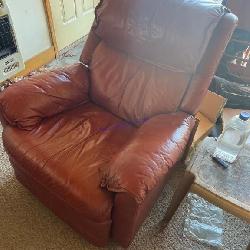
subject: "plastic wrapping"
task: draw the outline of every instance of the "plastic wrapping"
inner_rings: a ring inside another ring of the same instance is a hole
[[[223,210],[211,204],[198,196],[194,194],[190,193],[188,196],[189,211],[187,216],[185,220],[184,229],[184,236],[196,241],[201,242],[214,247],[221,248],[223,245]]]
[[[247,156],[247,154],[250,155],[250,129],[249,130],[246,141],[244,146],[243,153],[244,151]],[[249,122],[249,126],[250,128],[250,123]]]

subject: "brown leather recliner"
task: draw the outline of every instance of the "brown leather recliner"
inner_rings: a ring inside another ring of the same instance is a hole
[[[225,6],[229,8],[232,12],[238,16],[239,21],[238,28],[246,31],[250,32],[250,14],[249,16],[250,8],[250,1],[248,0],[226,0],[225,2]]]
[[[221,5],[205,0],[194,1],[176,0],[103,0],[96,10],[96,19],[81,57],[81,63],[28,78],[6,89],[0,96],[2,122],[4,125],[3,138],[5,148],[13,165],[17,179],[57,215],[79,232],[89,241],[98,246],[104,246],[111,237],[124,247],[128,246],[159,195],[171,170],[182,156],[195,124],[194,115],[206,91],[226,45],[237,23],[237,18],[225,10]]]

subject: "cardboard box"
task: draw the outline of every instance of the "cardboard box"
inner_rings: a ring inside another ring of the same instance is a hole
[[[196,117],[199,121],[198,127],[194,137],[193,143],[193,147],[207,136],[214,126],[220,114],[221,114],[226,103],[226,99],[221,96],[216,94],[216,93],[209,91],[205,97],[202,102],[200,106],[199,111],[196,116]]]

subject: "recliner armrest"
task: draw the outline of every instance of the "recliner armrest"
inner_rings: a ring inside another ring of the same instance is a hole
[[[128,192],[139,204],[143,201],[147,193],[154,188],[162,177],[167,174],[169,170],[182,156],[188,143],[192,130],[195,125],[195,119],[194,117],[183,112],[178,112],[164,115],[159,115],[145,122],[138,130],[130,142],[112,161],[109,168],[104,174],[101,186],[106,187],[109,191],[116,192]]]
[[[89,82],[88,71],[82,64],[78,63],[61,69],[54,70],[40,74],[38,74],[23,80],[9,87],[0,94],[0,107],[1,117],[4,123],[6,123],[12,126],[16,126],[22,129],[30,130],[39,124],[43,118],[49,117],[74,107],[81,103],[88,102],[88,96]]]

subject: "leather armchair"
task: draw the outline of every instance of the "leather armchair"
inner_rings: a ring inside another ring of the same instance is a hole
[[[202,99],[206,92],[219,61],[237,23],[237,18],[219,4],[206,1],[116,0],[102,0],[96,10],[96,18],[81,56],[81,62],[72,66],[28,78],[8,88],[0,94],[0,108],[1,120],[4,125],[3,138],[4,145],[14,168],[17,179],[58,216],[64,220],[89,241],[98,246],[105,246],[111,237],[124,247],[129,245],[138,229],[158,197],[176,163],[181,159],[188,144],[195,124],[194,116]]]

